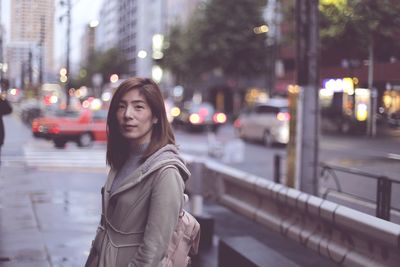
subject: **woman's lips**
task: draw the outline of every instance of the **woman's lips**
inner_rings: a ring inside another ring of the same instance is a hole
[[[123,125],[122,127],[123,129],[128,131],[136,128],[138,126],[132,125]]]

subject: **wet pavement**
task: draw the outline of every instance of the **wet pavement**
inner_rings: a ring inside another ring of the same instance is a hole
[[[29,141],[30,136],[25,136],[21,125],[14,121],[7,119],[6,124],[6,143],[2,150],[3,164],[0,168],[0,266],[11,267],[83,266],[89,251],[91,241],[94,236],[100,213],[100,189],[105,180],[107,171],[105,167],[100,167],[97,163],[92,166],[79,167],[69,162],[48,167],[42,166],[30,166],[24,159],[22,149]],[[193,262],[193,267],[218,267],[218,240],[225,237],[242,236],[251,236],[295,263],[299,266],[338,266],[333,262],[306,248],[300,244],[211,202],[205,202],[204,213],[215,219],[214,244],[208,248],[203,248]],[[82,151],[89,159],[93,158],[95,151]],[[11,127],[14,132],[19,132],[23,135],[16,135],[9,131]],[[68,156],[75,157],[74,153]],[[82,157],[77,160],[82,161]]]
[[[105,179],[105,170],[91,171],[74,171],[72,166],[69,172],[28,167],[23,164],[13,164],[1,167],[0,182],[0,255],[1,261],[0,266],[11,267],[83,266],[97,225],[100,211],[99,190]],[[301,245],[261,226],[212,202],[205,202],[204,212],[213,218],[215,223],[214,241],[212,246],[208,248],[203,248],[193,262],[193,267],[217,267],[218,238],[249,235],[255,238],[300,266],[336,266],[334,263],[305,248]]]
[[[2,166],[0,177],[0,203],[1,207],[0,214],[0,255],[2,259],[1,266],[82,266],[87,255],[91,240],[94,234],[99,217],[99,193],[93,191],[101,186],[105,175],[89,173],[70,172],[66,174],[61,174],[57,172],[41,171],[23,166]],[[90,184],[92,188],[84,188]]]

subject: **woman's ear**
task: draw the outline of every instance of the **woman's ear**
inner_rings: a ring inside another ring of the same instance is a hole
[[[154,117],[153,120],[153,124],[157,124],[158,122],[158,118]]]

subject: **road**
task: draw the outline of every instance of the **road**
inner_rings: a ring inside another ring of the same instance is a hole
[[[273,160],[275,155],[279,155],[282,159],[281,164],[281,181],[285,184],[286,170],[286,146],[279,146],[268,148],[257,143],[241,142],[236,137],[232,125],[226,125],[219,129],[216,135],[209,133],[189,133],[180,129],[176,130],[176,140],[183,153],[192,154],[218,161],[258,176],[273,180],[274,170]],[[6,118],[6,136],[13,135],[11,140],[6,139],[6,143],[3,150],[5,164],[16,164],[23,161],[29,166],[45,169],[68,169],[71,165],[77,170],[107,172],[105,164],[105,144],[97,144],[91,148],[81,149],[72,143],[68,143],[67,148],[63,150],[55,149],[51,142],[36,139],[31,136],[30,129],[20,123],[15,123],[15,113],[13,118]],[[322,135],[320,139],[320,149],[319,153],[320,161],[330,164],[337,165],[347,168],[356,168],[369,173],[392,178],[400,181],[400,133],[395,131],[393,135],[370,138],[361,136]],[[371,201],[376,201],[376,181],[365,177],[336,172],[343,191],[352,194],[363,197]],[[328,195],[328,199],[335,201],[374,215],[375,211],[375,205],[360,205],[360,202],[342,195],[332,193]],[[392,184],[392,207],[400,211],[400,184]],[[334,181],[331,176],[328,180],[320,179],[320,186],[336,188]],[[393,222],[400,223],[400,216],[393,216]],[[15,145],[12,140],[17,140]],[[243,154],[240,158],[241,150]]]
[[[105,144],[96,144],[91,148],[80,148],[70,142],[65,149],[56,149],[50,141],[34,139],[29,129],[18,120],[17,115],[13,114],[4,118],[6,129],[6,140],[2,153],[2,166],[3,170],[0,174],[0,208],[0,261],[10,259],[9,265],[6,261],[1,266],[11,266],[18,261],[18,266],[81,266],[85,259],[98,222],[100,209],[99,190],[106,178],[107,168],[105,164]],[[367,140],[373,145],[370,150],[364,150],[361,140],[331,136],[322,143],[321,159],[345,163],[351,159],[358,164],[362,163],[367,167],[372,163],[364,164],[367,159],[375,159],[373,169],[377,171],[386,171],[391,174],[397,170],[399,163],[395,160],[388,165],[387,158],[376,160],[375,156],[383,157],[389,153],[394,158],[394,140],[390,143]],[[285,157],[285,147],[266,148],[259,144],[245,143],[243,162],[232,162],[232,153],[219,158],[211,157],[210,160],[216,160],[272,180],[272,158],[277,153]],[[209,144],[222,143],[225,149],[235,138],[232,127],[223,127],[214,137],[205,134],[176,131],[177,142],[181,147],[183,153],[189,153],[208,158]],[[259,228],[259,237],[272,242],[272,248],[279,249],[279,252],[305,266],[322,266],[317,260],[324,261],[310,252],[303,251],[295,245],[286,240],[280,241],[278,234],[270,233],[266,235],[266,229]],[[215,231],[229,236],[236,231],[227,224],[218,223]],[[352,184],[352,188],[364,187],[366,183]],[[218,209],[215,214],[229,214]],[[308,263],[305,259],[313,259],[314,263]],[[304,257],[298,256],[305,253],[311,253]],[[250,223],[243,220],[238,224]],[[248,228],[256,229],[254,225]],[[297,249],[298,253],[291,253]],[[207,263],[207,267],[214,266]]]

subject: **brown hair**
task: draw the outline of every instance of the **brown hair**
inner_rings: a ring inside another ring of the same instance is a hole
[[[150,79],[146,78],[133,77],[122,82],[115,92],[111,101],[107,118],[107,154],[106,152],[107,163],[113,169],[119,170],[123,165],[128,157],[130,147],[127,140],[121,135],[116,115],[119,103],[124,95],[131,90],[139,90],[139,92],[146,100],[151,110],[153,116],[157,118],[157,122],[153,127],[151,138],[150,142],[142,157],[141,162],[145,161],[152,154],[167,144],[175,144],[175,138],[170,124],[167,118],[164,102],[161,92],[157,84]]]

